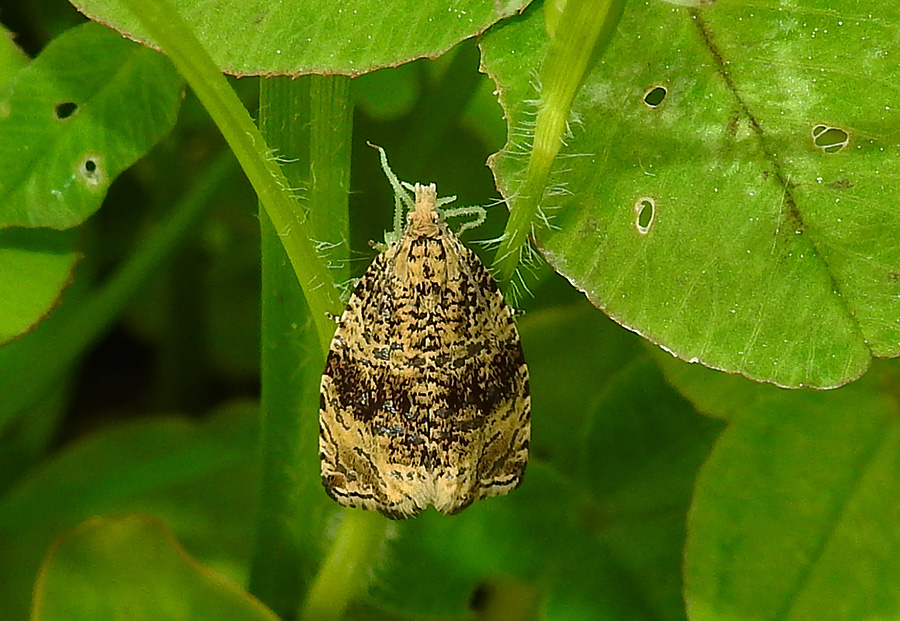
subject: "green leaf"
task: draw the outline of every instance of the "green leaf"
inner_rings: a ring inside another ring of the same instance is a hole
[[[189,552],[234,579],[243,580],[251,551],[259,471],[257,451],[258,420],[254,406],[236,404],[217,412],[201,425],[173,416],[121,424],[83,438],[27,476],[0,499],[0,545],[3,561],[0,565],[0,599],[4,604],[4,614],[13,619],[25,618],[40,560],[52,542],[64,531],[95,515],[137,512],[149,514],[165,521]]]
[[[885,4],[878,21],[845,15],[822,0],[804,0],[789,10],[723,2],[695,11],[655,2],[629,4],[605,57],[587,79],[573,106],[571,133],[554,166],[541,207],[553,226],[539,229],[536,239],[548,261],[617,321],[683,358],[779,385],[833,387],[861,376],[872,357],[900,354],[900,230],[900,211],[890,206],[898,175],[896,107],[888,90],[871,86],[900,80],[900,69],[895,62],[900,20],[897,5]],[[499,87],[511,140],[492,164],[500,188],[515,210],[526,167],[531,116],[538,96],[533,81],[547,44],[540,10],[494,28],[483,40],[484,66]],[[841,130],[848,134],[849,144],[840,148]]]
[[[0,345],[28,331],[54,307],[63,289],[70,281],[73,268],[80,255],[75,249],[75,231],[55,231],[45,230],[7,229],[0,231]]]
[[[779,399],[768,398],[753,404],[723,433],[699,476],[690,516],[685,561],[686,600],[691,618],[699,621],[727,619],[800,620],[892,619],[900,615],[900,543],[897,526],[897,499],[900,495],[900,416],[896,392],[900,368],[894,362],[876,364],[863,380],[833,392],[781,391]]]
[[[111,182],[172,129],[180,103],[182,83],[165,57],[132,43],[95,24],[86,24],[68,31],[50,43],[39,57],[0,89],[0,226],[46,227],[64,229],[77,226],[98,209]]]
[[[195,33],[221,70],[234,75],[295,75],[308,73],[358,75],[381,67],[394,66],[417,58],[438,56],[463,39],[476,35],[498,20],[521,10],[529,0],[455,0],[448,2],[441,0],[345,0],[336,4],[326,4],[313,0],[274,3],[268,0],[220,1],[214,5],[198,0],[179,0],[173,3],[183,18],[194,26]],[[72,0],[73,4],[91,18],[111,26],[132,38],[155,45],[150,36],[119,0]]]
[[[72,233],[43,230],[28,231],[21,229],[0,230],[0,345],[19,336],[35,326],[56,304],[63,289],[70,281],[73,269],[79,257],[75,249],[75,237]],[[0,88],[27,66],[29,59],[15,43],[12,34],[0,25]]]
[[[118,518],[92,518],[54,544],[44,563],[35,591],[35,601],[31,619],[35,621],[82,619],[177,620],[214,619],[275,621],[277,617],[257,600],[220,575],[199,563],[185,552],[163,524],[146,516],[134,515]]]

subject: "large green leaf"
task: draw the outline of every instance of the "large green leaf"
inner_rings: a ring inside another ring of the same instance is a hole
[[[366,0],[272,2],[268,0],[172,0],[172,4],[185,20],[192,24],[196,35],[222,70],[235,75],[294,75],[311,73],[357,75],[382,67],[394,66],[419,57],[436,57],[460,41],[480,33],[499,19],[515,13],[527,4],[526,0]],[[73,4],[91,18],[110,25],[131,38],[154,45],[137,20],[118,0],[72,0]]]
[[[693,11],[659,2],[630,3],[603,60],[589,76],[573,106],[571,132],[554,167],[542,208],[553,226],[539,230],[537,241],[548,261],[614,319],[682,358],[781,385],[834,387],[860,376],[874,356],[896,356],[900,350],[900,213],[893,198],[898,176],[898,113],[891,89],[877,86],[900,80],[900,68],[894,60],[900,39],[900,9],[896,3],[879,3],[875,20],[871,8],[839,10],[824,0],[803,0],[788,7],[724,2]],[[510,143],[492,164],[499,186],[514,210],[525,167],[534,103],[539,97],[533,80],[547,43],[541,11],[533,11],[492,30],[483,40],[484,65],[497,84],[509,123]]]
[[[75,619],[151,621],[160,619],[192,621],[200,619],[225,619],[237,621],[276,621],[277,617],[257,600],[220,575],[199,563],[185,552],[162,523],[140,514],[116,518],[93,518],[58,540],[46,558],[35,591],[35,599],[31,617],[33,621],[67,621]]]
[[[251,550],[259,471],[257,449],[258,420],[254,406],[239,403],[211,416],[209,421],[200,426],[177,416],[117,425],[82,439],[26,477],[0,499],[0,595],[6,619],[25,619],[40,561],[52,542],[64,531],[95,515],[141,512],[163,520],[192,554],[238,581],[243,579]]]
[[[685,560],[686,601],[691,618],[697,621],[729,619],[800,620],[896,619],[900,614],[900,534],[896,525],[900,484],[900,413],[896,390],[900,369],[894,361],[877,363],[862,380],[833,392],[795,391],[767,392],[762,398],[751,401],[720,438],[698,478],[690,515]],[[710,387],[724,379],[707,369]]]
[[[39,57],[0,89],[0,227],[17,226],[65,229],[78,225],[98,209],[111,182],[172,129],[181,100],[182,84],[166,57],[124,40],[113,32],[94,24],[86,24],[68,31],[50,43]]]

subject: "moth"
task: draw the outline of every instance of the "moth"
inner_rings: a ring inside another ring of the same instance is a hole
[[[341,505],[376,510],[393,519],[412,517],[431,505],[444,514],[455,514],[479,499],[505,494],[519,486],[527,464],[530,435],[529,376],[513,314],[484,265],[446,225],[437,207],[449,199],[437,199],[435,185],[411,185],[415,198],[402,235],[378,255],[358,283],[336,328],[321,381],[319,442],[322,480],[327,493]],[[382,150],[382,162],[396,190],[404,191],[390,172]]]

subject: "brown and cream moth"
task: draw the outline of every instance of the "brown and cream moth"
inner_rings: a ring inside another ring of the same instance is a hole
[[[358,283],[339,322],[328,353],[320,393],[320,458],[323,483],[328,494],[342,505],[376,510],[393,519],[412,517],[431,504],[444,514],[455,514],[479,499],[505,494],[519,486],[527,464],[530,433],[529,377],[513,315],[484,265],[445,224],[438,209],[448,199],[437,199],[435,185],[414,185],[415,201],[402,234],[378,255]],[[412,203],[388,167],[382,151],[382,162],[396,192],[404,192],[397,202]]]

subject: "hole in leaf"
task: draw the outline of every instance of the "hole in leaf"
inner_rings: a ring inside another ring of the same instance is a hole
[[[636,217],[635,224],[640,234],[645,235],[648,233],[655,216],[655,202],[652,198],[646,197],[641,197],[634,204],[634,209]]]
[[[79,165],[78,170],[78,174],[86,185],[91,186],[104,186],[106,183],[106,175],[102,165],[102,160],[98,153],[91,153],[84,156]]]
[[[76,103],[72,102],[63,102],[56,105],[55,110],[55,114],[57,119],[62,120],[66,119],[73,115],[77,111],[78,107]]]
[[[646,105],[651,108],[657,108],[664,100],[667,94],[667,89],[662,86],[654,86],[645,93],[643,100]]]
[[[848,132],[840,128],[819,124],[812,127],[812,136],[814,145],[822,150],[826,153],[837,153],[847,146],[850,138]]]

